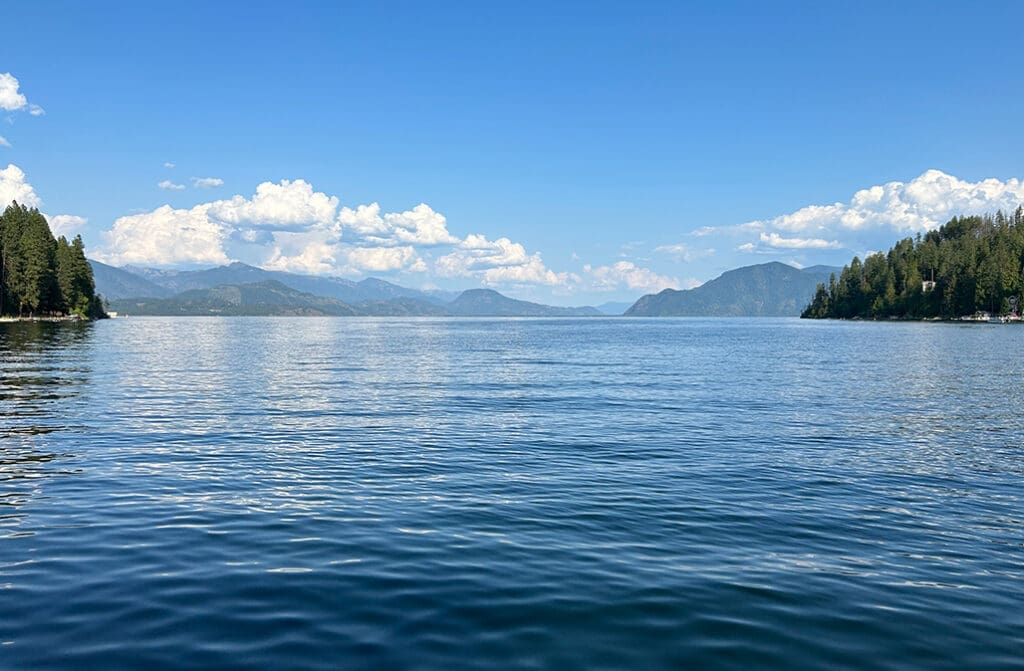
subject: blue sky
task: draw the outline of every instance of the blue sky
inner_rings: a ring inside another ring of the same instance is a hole
[[[523,3],[294,3],[31,3],[6,5],[0,65],[0,158],[0,196],[36,203],[59,232],[81,233],[91,254],[114,263],[187,267],[236,260],[296,271],[383,277],[411,286],[491,286],[513,295],[565,304],[626,300],[666,286],[687,287],[737,266],[770,261],[840,264],[962,212],[1012,207],[1023,200],[1020,50],[1015,30],[1024,17],[1021,3]]]

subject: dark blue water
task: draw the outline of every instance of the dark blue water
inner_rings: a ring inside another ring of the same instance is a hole
[[[80,325],[0,324],[0,669],[660,669],[975,669],[1024,668],[1024,328],[983,325],[830,323],[789,320],[647,320],[133,319]]]

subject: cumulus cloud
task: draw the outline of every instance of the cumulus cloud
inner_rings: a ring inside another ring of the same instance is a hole
[[[353,242],[377,246],[398,246],[402,245],[435,246],[456,244],[460,241],[448,231],[445,217],[428,206],[422,203],[411,210],[398,213],[382,213],[378,202],[367,205],[361,205],[354,209],[343,207],[338,216],[338,221],[352,238]]]
[[[1024,201],[1024,182],[1013,177],[1005,181],[993,178],[974,182],[962,180],[934,168],[906,183],[895,181],[857,191],[847,203],[838,202],[828,205],[811,205],[781,216],[759,222],[752,222],[769,228],[793,233],[845,231],[858,231],[866,229],[889,229],[902,233],[922,231],[938,227],[954,216],[976,214],[1000,210],[1011,211]]]
[[[314,191],[312,185],[302,179],[293,181],[283,180],[279,183],[265,182],[259,185],[254,196],[250,200],[238,195],[230,199],[213,203],[210,214],[217,220],[234,226],[280,230],[303,231],[315,226],[331,227],[339,203],[338,198]]]
[[[171,169],[175,167],[175,164],[172,162],[164,162],[163,166],[166,168]]]
[[[285,241],[276,240],[272,235],[270,241],[279,243],[272,245],[272,252],[268,259],[261,265],[267,269],[306,274],[327,274],[338,271],[337,247],[321,240],[307,240],[303,243],[296,244],[297,240]]]
[[[29,207],[37,207],[41,206],[41,200],[30,183],[26,179],[24,172],[14,164],[10,164],[4,169],[0,169],[0,209],[4,208],[13,201]]]
[[[61,214],[47,217],[50,229],[54,236],[69,236],[76,230],[82,227],[88,222],[87,218],[76,215]]]
[[[101,260],[119,265],[130,263],[163,266],[179,264],[223,263],[232,260],[242,260],[272,269],[313,274],[346,274],[432,271],[443,277],[475,278],[486,285],[529,284],[564,287],[580,279],[570,273],[557,273],[546,267],[539,253],[528,253],[524,246],[505,238],[494,240],[472,234],[462,239],[448,232],[446,218],[425,204],[401,212],[383,212],[378,203],[339,210],[339,198],[317,191],[305,180],[260,183],[252,197],[238,196],[200,204],[190,209],[175,209],[167,205],[155,210],[119,218],[103,236],[104,244],[95,253]]]
[[[404,247],[360,247],[348,248],[345,252],[345,259],[349,268],[357,271],[370,272],[388,272],[398,270],[407,270],[415,272],[422,272],[428,270],[425,263],[411,245]]]
[[[830,241],[818,238],[784,238],[777,233],[773,232],[768,234],[761,233],[759,237],[761,242],[773,248],[790,249],[838,249],[843,246],[837,241]]]
[[[19,90],[20,86],[18,80],[9,72],[7,73],[0,73],[0,110],[11,111],[16,111],[25,108],[28,104],[26,97]]]
[[[208,213],[210,204],[202,204],[189,209],[173,209],[168,204],[149,212],[126,216],[116,219],[112,228],[103,234],[104,245],[94,252],[98,260],[117,265],[136,264],[170,265],[180,263],[203,263],[224,264],[229,260],[222,246],[228,231],[210,220]]]
[[[240,196],[200,204],[190,209],[174,209],[167,205],[152,211],[119,218],[104,236],[104,245],[97,253],[114,264],[139,263],[163,266],[184,263],[224,263],[243,254],[249,261],[276,268],[315,273],[338,272],[340,254],[336,247],[339,240],[339,231],[334,216],[339,200],[316,191],[304,180],[283,180],[279,183],[267,182],[260,184],[251,198]]]
[[[548,287],[559,292],[571,292],[595,283],[602,292],[624,287],[644,291],[679,285],[678,281],[627,262],[596,268],[587,267],[591,277],[550,269],[540,253],[506,237],[491,238],[473,232],[462,238],[449,231],[446,217],[423,202],[408,210],[387,212],[377,203],[342,208],[338,198],[317,190],[309,183],[300,179],[258,184],[254,194],[204,202],[186,210],[167,206],[118,218],[110,230],[102,234],[102,246],[93,252],[98,259],[115,265],[132,264],[160,266],[218,264],[239,260],[270,269],[309,274],[348,275],[383,273],[419,273],[428,278],[472,279],[483,285],[504,288]]]
[[[41,198],[37,195],[32,185],[27,181],[25,173],[17,166],[10,163],[6,168],[0,170],[0,212],[13,201],[25,206],[39,208],[42,204]],[[78,215],[61,214],[56,216],[45,215],[52,232],[56,236],[69,234],[87,223],[87,219]]]
[[[164,180],[158,183],[158,187],[163,190],[181,191],[185,189],[185,185],[175,183],[170,180]]]
[[[213,188],[222,186],[224,182],[223,179],[214,177],[192,177],[191,180],[196,188]]]
[[[650,293],[656,293],[667,288],[678,288],[681,284],[678,279],[660,275],[649,269],[638,266],[630,261],[620,261],[610,265],[597,266],[585,265],[584,269],[590,288],[596,291],[613,291],[623,288]]]
[[[691,234],[696,237],[714,236],[728,240],[729,247],[737,251],[764,254],[778,254],[786,250],[818,251],[844,249],[850,250],[889,243],[893,238],[940,227],[954,216],[990,213],[1000,210],[1011,212],[1024,202],[1024,181],[1014,178],[1003,180],[993,178],[972,182],[932,169],[907,182],[894,181],[856,191],[848,201],[828,204],[813,204],[776,217],[752,221],[737,225],[699,228]]]
[[[37,104],[29,103],[26,97],[20,90],[20,82],[9,72],[7,73],[0,73],[0,110],[9,112],[26,110],[33,116],[39,116],[45,114],[45,110]]]
[[[505,237],[492,241],[482,235],[472,234],[462,241],[448,254],[438,259],[435,268],[442,277],[477,277],[486,285],[517,284],[537,284],[555,287],[566,286],[578,280],[578,276],[565,272],[555,272],[546,267],[539,252],[528,254],[524,246]]]

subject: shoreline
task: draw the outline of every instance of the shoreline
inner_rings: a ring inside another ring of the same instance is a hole
[[[52,317],[16,317],[0,316],[0,323],[36,322],[83,322],[94,321],[76,316]]]

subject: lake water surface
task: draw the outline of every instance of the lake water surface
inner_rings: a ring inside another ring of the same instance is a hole
[[[666,669],[1021,669],[1024,660],[1024,328],[988,325],[804,322],[798,320],[586,319],[581,320],[136,318],[88,324],[0,324],[0,669]]]

